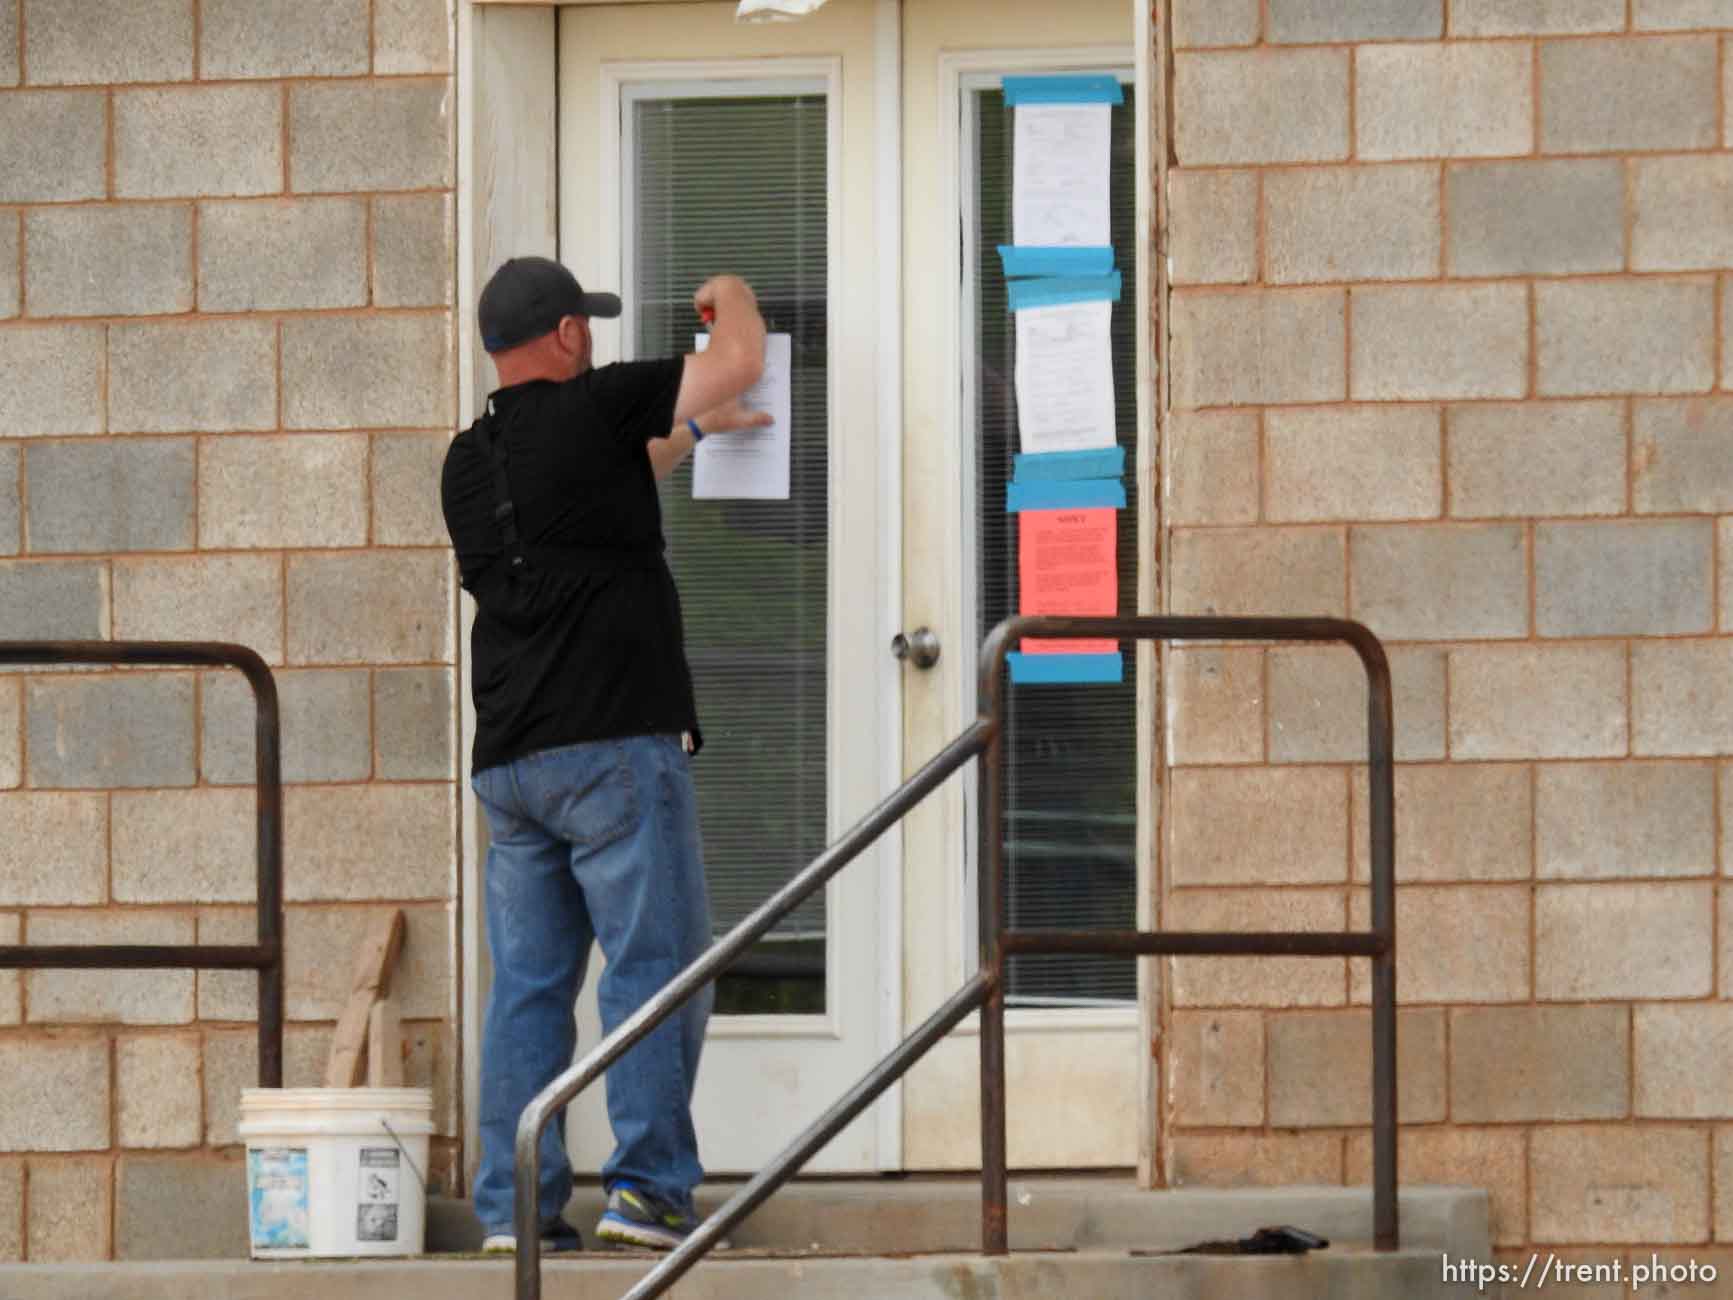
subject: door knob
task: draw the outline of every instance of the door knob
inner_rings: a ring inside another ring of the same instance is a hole
[[[909,661],[919,669],[929,669],[938,662],[941,652],[940,638],[930,628],[923,626],[908,634],[899,633],[892,639],[891,652],[896,659]]]

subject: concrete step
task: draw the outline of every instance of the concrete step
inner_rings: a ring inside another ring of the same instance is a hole
[[[1410,1250],[1384,1255],[1334,1249],[1302,1257],[1141,1256],[1115,1251],[1015,1255],[999,1259],[946,1255],[893,1258],[784,1258],[728,1256],[703,1262],[672,1290],[677,1300],[955,1300],[1052,1300],[1055,1296],[1094,1300],[1221,1300],[1461,1300],[1461,1284],[1445,1284],[1437,1251]],[[0,1267],[0,1297],[34,1300],[404,1300],[512,1300],[513,1288],[510,1262],[456,1258],[401,1261],[286,1264],[210,1261],[82,1265],[21,1265]],[[549,1262],[544,1275],[544,1300],[613,1300],[651,1266],[639,1258],[579,1256]]]

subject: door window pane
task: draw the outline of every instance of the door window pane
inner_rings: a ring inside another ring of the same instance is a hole
[[[636,98],[627,103],[635,180],[628,220],[635,244],[628,286],[636,311],[631,349],[640,358],[689,352],[694,346],[693,292],[704,279],[721,271],[743,275],[754,287],[770,330],[792,335],[792,493],[787,501],[692,500],[690,459],[663,483],[662,504],[669,559],[682,595],[686,638],[706,744],[694,765],[715,932],[728,930],[823,849],[827,838],[827,638],[828,578],[827,101],[823,94]],[[718,989],[718,1011],[823,1011],[826,914],[822,892],[785,920],[747,960],[751,976],[726,978]]]
[[[1129,929],[1135,926],[1136,851],[1136,694],[1132,643],[1121,643],[1127,666],[1122,685],[1009,687],[1005,744],[1005,854],[1009,922],[1018,928]],[[997,247],[1012,240],[1013,113],[997,87],[973,92],[972,105],[975,345],[973,382],[978,636],[983,636],[1019,606],[1016,517],[1004,512],[1017,444],[1014,384],[1015,332]],[[1067,1006],[1136,1001],[1134,958],[1064,956],[1019,956],[1010,961],[1008,1002],[1024,1006]],[[1111,233],[1117,266],[1128,286],[1136,282],[1134,97],[1130,85],[1111,115]],[[1127,501],[1135,503],[1136,426],[1134,293],[1113,307],[1111,337],[1118,442],[1126,449]],[[1137,611],[1136,510],[1124,510],[1118,520],[1119,611]]]

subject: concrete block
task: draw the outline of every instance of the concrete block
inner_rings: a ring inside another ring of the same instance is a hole
[[[1634,0],[1633,11],[1634,26],[1638,30],[1678,30],[1733,27],[1733,4],[1728,0]]]
[[[214,1147],[231,1146],[241,1143],[237,1130],[242,1089],[259,1086],[257,1031],[245,1030],[207,1030],[204,1036],[203,1094],[206,1144]],[[290,1024],[285,1027],[283,1074],[284,1087],[322,1087],[332,1034],[331,1026],[306,1026]]]
[[[1715,755],[1727,752],[1728,736],[1733,734],[1733,639],[1635,642],[1631,663],[1633,752],[1642,755]]]
[[[457,754],[455,729],[456,687],[453,671],[443,668],[378,669],[373,675],[373,709],[377,773],[381,780],[453,780]]]
[[[1357,166],[1271,171],[1264,177],[1268,274],[1273,283],[1304,283],[1429,278],[1438,274],[1441,263],[1441,191],[1437,167],[1418,164],[1410,166],[1369,167]]]
[[[15,1026],[21,1024],[23,1018],[21,994],[22,988],[21,973],[15,970],[0,974],[0,1026]],[[15,945],[21,941],[22,928],[20,915],[13,913],[0,914],[0,945]],[[4,1180],[4,1168],[0,1166],[0,1259],[5,1259],[4,1234],[6,1195]]]
[[[22,722],[22,678],[0,678],[0,791],[17,788],[23,781]]]
[[[286,898],[295,901],[388,898],[402,900],[444,898],[448,892],[456,841],[454,791],[445,785],[295,787],[285,792],[285,824]]]
[[[256,798],[252,790],[201,789],[116,792],[111,803],[112,891],[116,901],[126,903],[242,902],[256,899]]]
[[[289,1021],[333,1021],[339,1017],[349,996],[354,957],[370,927],[378,922],[379,906],[317,907],[290,906],[285,918],[285,1007]],[[448,1013],[452,979],[448,908],[443,904],[405,906],[406,938],[393,983],[405,1019],[436,1019]],[[257,1020],[257,978],[251,973],[201,972],[198,1015],[205,1020],[248,1021]],[[200,943],[244,943],[256,941],[256,920],[253,908],[204,909],[199,916]],[[300,865],[299,860],[289,859],[291,871]]]
[[[0,202],[17,203],[69,201],[99,198],[106,194],[107,121],[105,92],[38,90],[5,95],[0,101]]]
[[[114,432],[224,432],[275,428],[277,397],[277,328],[269,321],[228,319],[146,324],[122,324],[111,327],[109,353],[109,412]],[[185,383],[186,375],[199,375],[199,384]]]
[[[1733,513],[1733,397],[1699,399],[1638,401],[1633,407],[1633,500],[1638,513]]]
[[[199,301],[208,312],[351,307],[366,304],[366,213],[364,200],[332,198],[205,203],[200,206]]]
[[[29,1188],[27,1236],[29,1258],[33,1264],[108,1258],[111,1249],[112,1159],[106,1156],[63,1159],[32,1159],[29,1163]]]
[[[24,0],[25,64],[32,84],[97,84],[191,80],[194,74],[192,0],[134,0],[118,7],[101,0]]]
[[[1543,1000],[1641,999],[1696,998],[1710,995],[1715,986],[1713,916],[1715,887],[1707,882],[1603,883],[1542,885],[1536,889],[1536,998]]]
[[[242,1158],[214,1158],[202,1153],[179,1156],[123,1156],[117,1164],[115,1206],[115,1257],[121,1260],[144,1259],[245,1258],[249,1247],[245,1166]]]
[[[1536,867],[1538,876],[1565,879],[1643,876],[1707,876],[1715,874],[1715,775],[1712,765],[1695,763],[1627,763],[1540,765],[1536,773]]]
[[[1176,532],[1173,545],[1172,595],[1175,612],[1188,614],[1303,615],[1342,615],[1345,609],[1346,549],[1341,531],[1333,528],[1258,528]]]
[[[1624,403],[1613,401],[1572,401],[1452,406],[1446,412],[1446,467],[1451,515],[1465,518],[1613,514],[1622,513],[1625,501],[1627,453]]]
[[[1632,269],[1642,271],[1665,271],[1715,269],[1733,264],[1733,217],[1728,212],[1733,203],[1733,155],[1698,155],[1663,158],[1632,159],[1633,185]]]
[[[1733,1024],[1733,1005],[1712,1004],[1670,1005],[1641,1005],[1634,1008],[1635,1114],[1644,1118],[1723,1118],[1733,1111]]]
[[[10,219],[0,219],[0,318],[13,318],[19,316],[21,309],[21,246],[22,218],[20,214]]]
[[[1733,320],[1733,276],[1722,276],[1721,281],[1721,317],[1722,321]],[[1720,381],[1722,389],[1733,389],[1733,349],[1723,349],[1722,366]],[[1733,83],[1733,73],[1730,73],[1728,79]],[[1729,101],[1733,103],[1733,94],[1729,94]],[[1729,116],[1733,116],[1732,109]]]
[[[29,312],[36,316],[153,315],[188,312],[194,307],[192,254],[193,216],[191,208],[177,205],[105,205],[33,209],[24,215],[28,255],[25,264],[25,293]]]
[[[368,439],[359,433],[212,437],[201,442],[199,462],[199,546],[212,549],[360,547],[368,541]]]
[[[282,128],[283,98],[278,87],[231,85],[121,91],[115,96],[114,163],[116,194],[123,198],[198,197],[260,195],[283,190]]]
[[[21,448],[16,444],[0,444],[0,556],[14,556],[22,547],[21,509],[19,472],[22,461]]]
[[[1627,751],[1625,652],[1621,645],[1468,646],[1449,652],[1451,754],[1456,759],[1619,757]]]
[[[1279,1014],[1269,1018],[1269,1122],[1276,1127],[1344,1127],[1370,1124],[1372,1113],[1371,1082],[1371,1020],[1363,1009]],[[1434,1122],[1445,1118],[1445,1026],[1443,1009],[1399,1011],[1397,1038],[1398,1111],[1410,1123]]]
[[[1175,0],[1170,7],[1170,29],[1175,48],[1255,45],[1259,40],[1261,24],[1260,0]]]
[[[1624,169],[1616,159],[1590,159],[1452,164],[1446,168],[1446,191],[1449,210],[1448,271],[1452,276],[1473,277],[1525,274],[1560,274],[1621,270],[1624,266]]]
[[[1535,286],[1537,327],[1537,384],[1540,395],[1557,396],[1633,393],[1676,393],[1706,391],[1714,385],[1714,284],[1709,280],[1623,279],[1618,280],[1541,282]]]
[[[1718,41],[1711,35],[1632,40],[1622,37],[1580,41],[1548,41],[1540,46],[1540,148],[1547,153],[1577,153],[1706,148],[1716,145],[1719,134]]]
[[[102,903],[106,894],[108,819],[105,794],[13,792],[0,793],[0,894],[10,905],[69,905]]]
[[[1522,1002],[1530,998],[1530,893],[1527,884],[1465,885],[1403,885],[1397,892],[1398,971],[1397,986],[1404,1001],[1421,1003]],[[1350,964],[1351,1000],[1364,1006],[1372,997],[1368,963]],[[1371,928],[1369,891],[1357,890],[1352,898],[1351,919],[1354,930]],[[1467,951],[1475,954],[1472,962],[1462,960]]]
[[[1402,405],[1334,408],[1274,409],[1265,414],[1266,515],[1271,522],[1306,522],[1336,520],[1436,518],[1442,509],[1441,415],[1436,407]]]
[[[29,448],[26,458],[29,485],[28,536],[32,553],[106,553],[190,548],[194,542],[194,447],[191,439],[128,439],[38,443]]]
[[[30,1023],[65,1024],[187,1024],[194,1019],[194,986],[192,970],[161,970],[144,979],[135,971],[42,970],[26,973],[27,1012]],[[151,909],[126,911],[35,911],[28,916],[28,944],[191,944],[194,940],[194,918],[191,912]]]
[[[95,788],[191,785],[196,780],[193,756],[193,682],[189,674],[153,672],[117,675],[81,675],[30,680],[26,690],[26,731],[30,784],[39,788]]]
[[[117,1125],[119,1146],[130,1148],[169,1148],[198,1146],[203,1130],[199,1091],[187,1085],[200,1074],[202,1040],[196,1035],[120,1036],[116,1048]]]
[[[1259,277],[1259,185],[1257,173],[1247,170],[1175,171],[1169,174],[1169,248],[1173,261],[1173,283],[1180,285],[1255,282]]]
[[[1660,1243],[1706,1241],[1709,1228],[1709,1135],[1705,1131],[1683,1128],[1617,1125],[1538,1127],[1530,1137],[1531,1214],[1529,1230],[1533,1239],[1564,1244],[1632,1240]]]
[[[1346,998],[1345,959],[1277,957],[1249,961],[1243,958],[1191,957],[1172,960],[1172,986],[1175,1007],[1263,1007],[1342,1006]],[[1170,895],[1163,927],[1174,930],[1343,931],[1348,921],[1341,889],[1231,889],[1177,890]]]
[[[1626,23],[1625,0],[1452,0],[1452,35],[1456,37],[1477,37],[1574,34],[1624,31]]]
[[[1320,884],[1346,882],[1348,872],[1348,833],[1343,814],[1348,796],[1346,772],[1330,768],[1232,767],[1175,770],[1170,776],[1172,796],[1172,854],[1170,877],[1175,886],[1210,885]]]
[[[17,86],[20,80],[19,47],[18,33],[19,5],[18,0],[6,0],[0,7],[0,86]],[[0,1235],[0,1259],[17,1257],[6,1253],[6,1238]],[[0,1234],[4,1233],[6,1216],[4,1210],[0,1210]],[[5,1167],[0,1165],[0,1180],[6,1177]]]
[[[1172,295],[1173,403],[1178,408],[1339,401],[1346,396],[1345,354],[1346,298],[1339,288],[1236,292],[1180,290]]]
[[[1525,1135],[1519,1130],[1504,1128],[1462,1128],[1453,1124],[1447,1127],[1404,1128],[1398,1136],[1398,1164],[1405,1184],[1485,1187],[1490,1197],[1490,1231],[1494,1244],[1517,1244],[1525,1241],[1527,1188]],[[1372,1146],[1369,1134],[1357,1133],[1347,1136],[1346,1183],[1350,1186],[1366,1186],[1372,1181]]]
[[[126,639],[211,640],[237,642],[256,650],[269,664],[283,663],[281,560],[275,555],[203,555],[155,559],[114,561],[114,619],[117,637]]]
[[[1166,1070],[1172,1092],[1172,1122],[1179,1126],[1260,1126],[1264,1123],[1265,1065],[1265,1040],[1263,1016],[1260,1012],[1232,1011],[1189,1012],[1176,1010],[1167,1040]]]
[[[1524,534],[1520,524],[1396,525],[1354,528],[1349,532],[1352,570],[1351,617],[1368,624],[1382,638],[1400,640],[1476,639],[1521,636],[1528,630],[1528,584]]]
[[[1706,518],[1539,524],[1535,534],[1536,625],[1541,636],[1644,636],[1709,632],[1714,626],[1714,596],[1711,586],[1715,542],[1712,522]]]
[[[1172,1139],[1170,1177],[1173,1186],[1243,1187],[1252,1186],[1335,1185],[1340,1179],[1343,1154],[1343,1137],[1337,1134],[1315,1133],[1274,1134],[1241,1134],[1179,1135]]]
[[[1497,1123],[1610,1119],[1627,1116],[1630,1081],[1630,1035],[1628,1010],[1620,1006],[1457,1008],[1451,1012],[1451,1092],[1453,1121]]]
[[[1169,654],[1165,696],[1170,764],[1257,763],[1264,758],[1263,711],[1263,651],[1253,648],[1193,647],[1173,649]],[[0,717],[0,734],[5,725]]]
[[[369,674],[365,669],[343,670],[286,670],[275,674],[280,701],[282,778],[286,783],[364,781],[372,774],[369,727]],[[255,710],[252,693],[242,675],[226,671],[203,676],[201,773],[212,784],[252,784],[256,773]]]
[[[410,316],[305,318],[286,321],[283,326],[284,427],[299,429],[348,429],[390,427],[433,427],[447,424],[450,417],[448,317],[442,313]]]
[[[1372,0],[1346,7],[1332,0],[1270,0],[1267,39],[1272,43],[1346,43],[1366,41],[1439,38],[1444,34],[1444,0]]]
[[[1718,974],[1718,995],[1724,1000],[1733,994],[1733,892],[1724,885],[1716,889],[1719,908],[1718,931],[1719,951],[1728,955],[1720,960]],[[1728,828],[1733,822],[1729,822],[1728,815],[1733,812],[1733,793],[1729,793],[1727,782],[1733,779],[1733,772],[1722,766],[1722,811],[1723,857],[1726,861]],[[1723,874],[1729,874],[1724,867]]]
[[[1367,762],[1367,678],[1358,657],[1346,647],[1272,648],[1268,659],[1269,713],[1269,757],[1272,762]],[[1387,651],[1391,666],[1396,760],[1405,761],[1444,757],[1445,652],[1431,647],[1394,647]]]
[[[1251,411],[1223,411],[1201,412],[1175,410],[1169,421],[1167,517],[1172,525],[1249,524],[1259,520],[1259,483],[1260,443],[1259,416]]]
[[[10,1152],[106,1150],[110,1144],[110,1083],[108,1042],[106,1038],[64,1033],[43,1037],[0,1039],[0,1089],[9,1101],[0,1111],[0,1145]]]
[[[1527,154],[1533,147],[1533,72],[1529,47],[1507,43],[1452,43],[1369,46],[1355,50],[1356,91],[1355,109],[1357,156],[1364,160],[1407,158],[1459,158]]]
[[[1524,880],[1531,875],[1533,815],[1529,771],[1521,765],[1450,763],[1418,766],[1402,765],[1395,770],[1396,875],[1399,883]],[[1370,880],[1368,782],[1363,769],[1355,772],[1353,791],[1354,870],[1357,881]]]
[[[455,221],[450,194],[381,195],[372,200],[373,229],[372,300],[376,305],[391,307],[426,306],[450,306],[454,301]]]
[[[95,434],[104,431],[103,380],[105,340],[103,325],[12,326],[0,331],[0,424],[12,438],[44,435]],[[0,112],[11,97],[0,97]]]
[[[425,80],[312,83],[292,87],[290,105],[290,181],[292,191],[303,193],[449,188],[453,183],[452,114],[450,78]]]
[[[370,469],[373,532],[372,539],[377,546],[445,546],[448,542],[440,502],[439,482],[450,437],[444,431],[431,433],[376,434],[372,439]]]
[[[369,72],[369,0],[323,0],[315,5],[296,0],[202,0],[200,52],[202,76],[208,79],[264,77],[353,76]]]
[[[1713,1175],[1715,1189],[1714,1218],[1714,1237],[1718,1242],[1733,1238],[1733,1129],[1719,1128],[1714,1131],[1713,1152]]]
[[[1294,50],[1261,49],[1247,52],[1180,53],[1174,61],[1174,126],[1177,157],[1181,166],[1342,160],[1349,156],[1349,53],[1340,49]]]
[[[373,22],[374,71],[382,75],[424,74],[449,72],[451,67],[450,47],[452,38],[450,10],[443,0],[375,0]]]
[[[1724,628],[1733,628],[1733,519],[1722,518],[1718,523],[1718,569],[1720,576],[1720,625]]]
[[[289,661],[300,664],[337,663],[381,664],[438,661],[448,658],[451,633],[452,565],[448,553],[430,550],[294,555],[288,560],[288,609]]]
[[[0,561],[0,607],[7,611],[7,635],[21,639],[101,639],[107,635],[108,586],[106,570],[97,563]]]
[[[1358,288],[1349,292],[1353,321],[1350,392],[1357,401],[1519,397],[1526,393],[1529,349],[1529,318],[1526,286],[1512,282],[1465,285],[1412,285]]]
[[[17,1262],[23,1259],[25,1238],[24,1217],[25,1209],[24,1162],[16,1159],[0,1159],[0,1262]]]

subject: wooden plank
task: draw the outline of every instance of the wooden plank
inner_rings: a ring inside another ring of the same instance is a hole
[[[354,968],[350,997],[337,1024],[327,1065],[325,1087],[353,1087],[361,1083],[369,1019],[373,1004],[389,992],[391,973],[403,945],[405,934],[405,920],[401,909],[394,909],[387,915],[381,916],[363,945]]]
[[[370,1087],[403,1087],[403,1042],[398,999],[394,996],[386,996],[372,1003],[367,1028],[367,1080]]]

